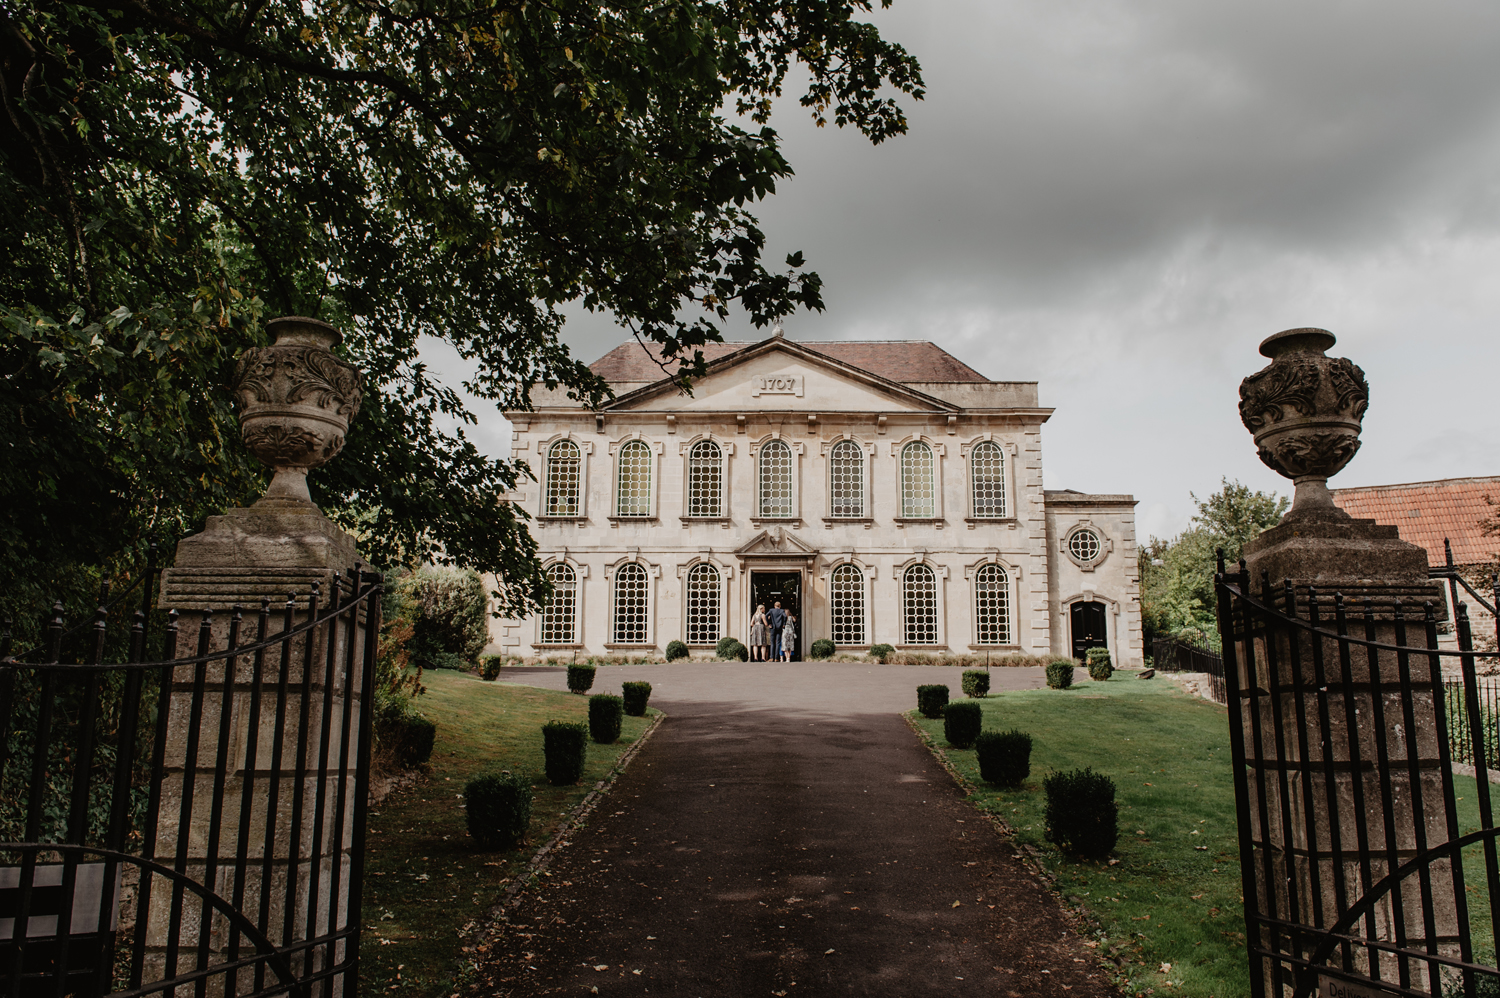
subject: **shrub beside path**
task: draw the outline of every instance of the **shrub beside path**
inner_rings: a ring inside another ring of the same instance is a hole
[[[947,682],[958,692],[961,669],[837,664],[703,664],[601,668],[595,691],[611,692],[625,679],[653,682],[652,704],[670,715],[589,819],[485,941],[474,993],[497,996],[560,994],[718,996],[1114,996],[1095,954],[1068,924],[1054,898],[977,813],[897,714],[913,705],[918,683]],[[560,669],[506,669],[501,680],[565,687]],[[996,669],[994,689],[1040,686],[1041,669]]]

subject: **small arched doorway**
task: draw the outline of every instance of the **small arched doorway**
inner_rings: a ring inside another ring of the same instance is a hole
[[[1070,612],[1071,620],[1072,655],[1079,660],[1084,660],[1088,649],[1095,647],[1107,648],[1107,617],[1105,605],[1098,601],[1080,601],[1072,604]]]

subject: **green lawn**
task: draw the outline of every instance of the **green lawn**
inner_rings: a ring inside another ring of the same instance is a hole
[[[1060,892],[1090,910],[1102,929],[1098,942],[1103,951],[1123,961],[1120,983],[1128,994],[1158,993],[1209,998],[1236,998],[1249,990],[1226,708],[1185,694],[1169,681],[1117,677],[1106,683],[1084,682],[1067,691],[1046,689],[992,694],[982,700],[985,730],[1021,729],[1034,737],[1030,777],[1019,791],[998,791],[980,780],[973,750],[955,750],[943,740],[941,720],[915,719],[978,790],[970,801],[1011,825],[1019,842],[1038,849]],[[1050,772],[1086,767],[1105,773],[1116,782],[1121,836],[1112,863],[1069,859],[1044,840],[1042,779]]]
[[[573,809],[644,731],[651,718],[626,717],[620,742],[607,746],[590,743],[584,780],[574,787],[553,788],[544,780],[541,726],[550,719],[587,721],[587,697],[523,686],[484,682],[470,674],[430,670],[422,676],[428,692],[417,702],[421,711],[439,725],[430,773],[420,784],[392,794],[370,813],[363,911],[365,930],[361,945],[362,989],[419,998],[453,993],[462,950],[475,924]],[[461,795],[467,779],[495,768],[536,775],[536,792],[529,840],[521,848],[505,852],[479,852],[467,836]],[[608,669],[600,669],[592,692],[620,693]]]

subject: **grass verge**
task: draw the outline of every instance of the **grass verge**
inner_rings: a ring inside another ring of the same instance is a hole
[[[973,750],[956,750],[944,741],[941,721],[909,715],[976,790],[970,798],[975,807],[1002,819],[1056,880],[1056,888],[1071,905],[1085,909],[1098,925],[1095,942],[1120,968],[1117,982],[1128,995],[1156,993],[1211,998],[1235,998],[1249,991],[1227,715],[1224,707],[1186,695],[1172,683],[1119,676],[1107,682],[1083,682],[1069,690],[1046,689],[995,693],[981,700],[985,730],[1021,729],[1034,737],[1030,777],[1019,790],[1000,790],[982,782]],[[1121,838],[1111,860],[1093,861],[1069,858],[1044,840],[1042,779],[1051,772],[1084,767],[1107,774],[1116,782]]]
[[[428,692],[419,702],[419,709],[439,726],[429,774],[417,784],[394,792],[370,813],[363,902],[364,932],[361,945],[361,988],[368,993],[428,998],[453,993],[465,942],[475,926],[571,811],[643,733],[657,710],[643,718],[625,717],[620,742],[606,746],[589,742],[587,767],[579,785],[552,788],[544,778],[541,726],[549,720],[587,721],[588,697],[528,687],[486,682],[468,674],[431,669],[422,676]],[[494,768],[535,775],[535,801],[528,840],[516,850],[480,852],[467,835],[461,794],[468,779]],[[593,692],[619,692],[601,683]]]

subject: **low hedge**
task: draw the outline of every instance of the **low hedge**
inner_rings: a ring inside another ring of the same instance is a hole
[[[597,694],[589,698],[589,729],[592,740],[600,744],[612,744],[620,738],[624,711],[624,703],[621,697],[610,694]]]
[[[1046,798],[1044,818],[1046,825],[1045,838],[1065,851],[1096,858],[1106,856],[1118,841],[1118,810],[1115,798],[1116,786],[1109,777],[1086,768],[1050,775],[1042,782]]]
[[[1068,689],[1073,685],[1075,670],[1075,662],[1071,659],[1055,659],[1046,665],[1046,682],[1048,687],[1056,689]]]
[[[480,776],[468,782],[464,792],[467,830],[481,848],[491,851],[512,848],[525,839],[531,817],[533,797],[529,779],[508,773],[493,773]]]
[[[945,739],[952,745],[965,750],[974,744],[981,731],[983,722],[982,709],[979,704],[968,701],[947,704],[943,711]]]
[[[918,709],[925,717],[934,719],[942,716],[943,710],[949,701],[949,686],[937,684],[928,684],[917,686],[917,697]]]
[[[674,639],[668,643],[665,649],[665,657],[666,661],[670,662],[689,657],[690,652],[688,647],[684,642]]]
[[[832,640],[825,638],[820,638],[812,643],[810,647],[810,657],[816,660],[825,660],[831,658],[836,652],[836,645]]]
[[[882,664],[887,663],[895,652],[894,646],[886,643],[878,643],[871,646],[869,653],[869,657]]]
[[[623,702],[624,711],[627,715],[638,717],[645,715],[652,688],[651,683],[644,681],[631,681],[622,684]]]
[[[1018,730],[1002,732],[988,731],[978,735],[974,743],[977,761],[982,779],[997,786],[1012,787],[1020,786],[1030,773],[1030,756],[1033,742],[1031,736]]]
[[[962,674],[962,688],[965,695],[974,698],[984,697],[988,695],[991,677],[987,670],[965,670]]]
[[[581,777],[586,763],[589,728],[585,724],[573,722],[549,721],[542,729],[544,743],[545,773],[550,783],[560,786],[576,784]]]
[[[567,669],[567,685],[570,692],[577,694],[586,693],[593,685],[596,673],[596,667],[590,664],[570,664]]]

